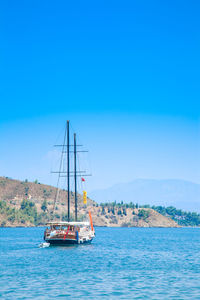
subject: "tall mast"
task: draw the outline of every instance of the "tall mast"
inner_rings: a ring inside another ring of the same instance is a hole
[[[67,121],[67,188],[68,194],[67,192],[68,198],[68,223],[70,220],[70,166],[69,151],[69,121]]]
[[[74,180],[75,196],[75,221],[77,221],[77,178],[76,163],[76,135],[74,132]]]

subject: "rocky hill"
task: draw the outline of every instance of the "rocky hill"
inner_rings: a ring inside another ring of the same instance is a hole
[[[54,216],[52,212],[57,189],[54,187],[38,183],[39,182],[31,182],[15,180],[4,177],[0,177],[0,226],[32,226],[43,225],[48,221],[52,219],[57,220],[67,220],[66,211],[67,213],[67,191],[63,190],[59,190],[59,196],[55,207]],[[178,227],[177,223],[171,219],[164,216],[149,208],[128,208],[121,206],[100,206],[92,200],[88,198],[87,201],[87,208],[83,206],[82,196],[78,194],[78,210],[79,220],[83,220],[87,215],[89,209],[92,213],[94,225],[99,226],[119,227],[120,226],[126,227],[130,226],[143,227]],[[70,206],[71,219],[73,219],[74,213],[74,193],[71,191],[71,208]]]

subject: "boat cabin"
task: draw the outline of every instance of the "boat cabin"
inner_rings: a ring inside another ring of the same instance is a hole
[[[51,222],[47,223],[47,229],[50,230],[66,230],[68,229],[74,231],[75,229],[79,229],[85,227],[89,227],[90,225],[90,223],[88,222]]]
[[[62,242],[66,243],[70,241],[71,242],[78,242],[83,240],[83,238],[87,239],[88,241],[93,239],[94,233],[90,228],[90,223],[88,222],[49,222],[48,224],[47,222],[47,227],[44,233],[44,239],[50,243],[55,243]]]

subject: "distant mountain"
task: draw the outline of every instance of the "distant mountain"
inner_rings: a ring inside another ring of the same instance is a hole
[[[106,189],[92,191],[89,195],[93,200],[99,203],[102,202],[112,202],[114,201],[128,203],[132,201],[133,203],[154,205],[171,206],[188,211],[200,212],[200,184],[193,183],[188,181],[180,180],[158,180],[138,179],[131,182],[118,184]]]

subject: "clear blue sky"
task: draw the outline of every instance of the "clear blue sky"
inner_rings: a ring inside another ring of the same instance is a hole
[[[52,146],[63,128],[66,119],[70,119],[82,142],[89,148],[93,177],[87,180],[89,190],[106,187],[119,182],[126,182],[138,178],[178,178],[200,183],[199,133],[200,127],[200,57],[200,20],[199,16],[200,6],[199,1],[73,1],[37,1],[2,1],[0,5],[0,60],[1,64],[0,73],[0,175],[32,180],[38,178],[41,182],[55,184],[56,180],[49,174],[53,158],[57,156]]]

